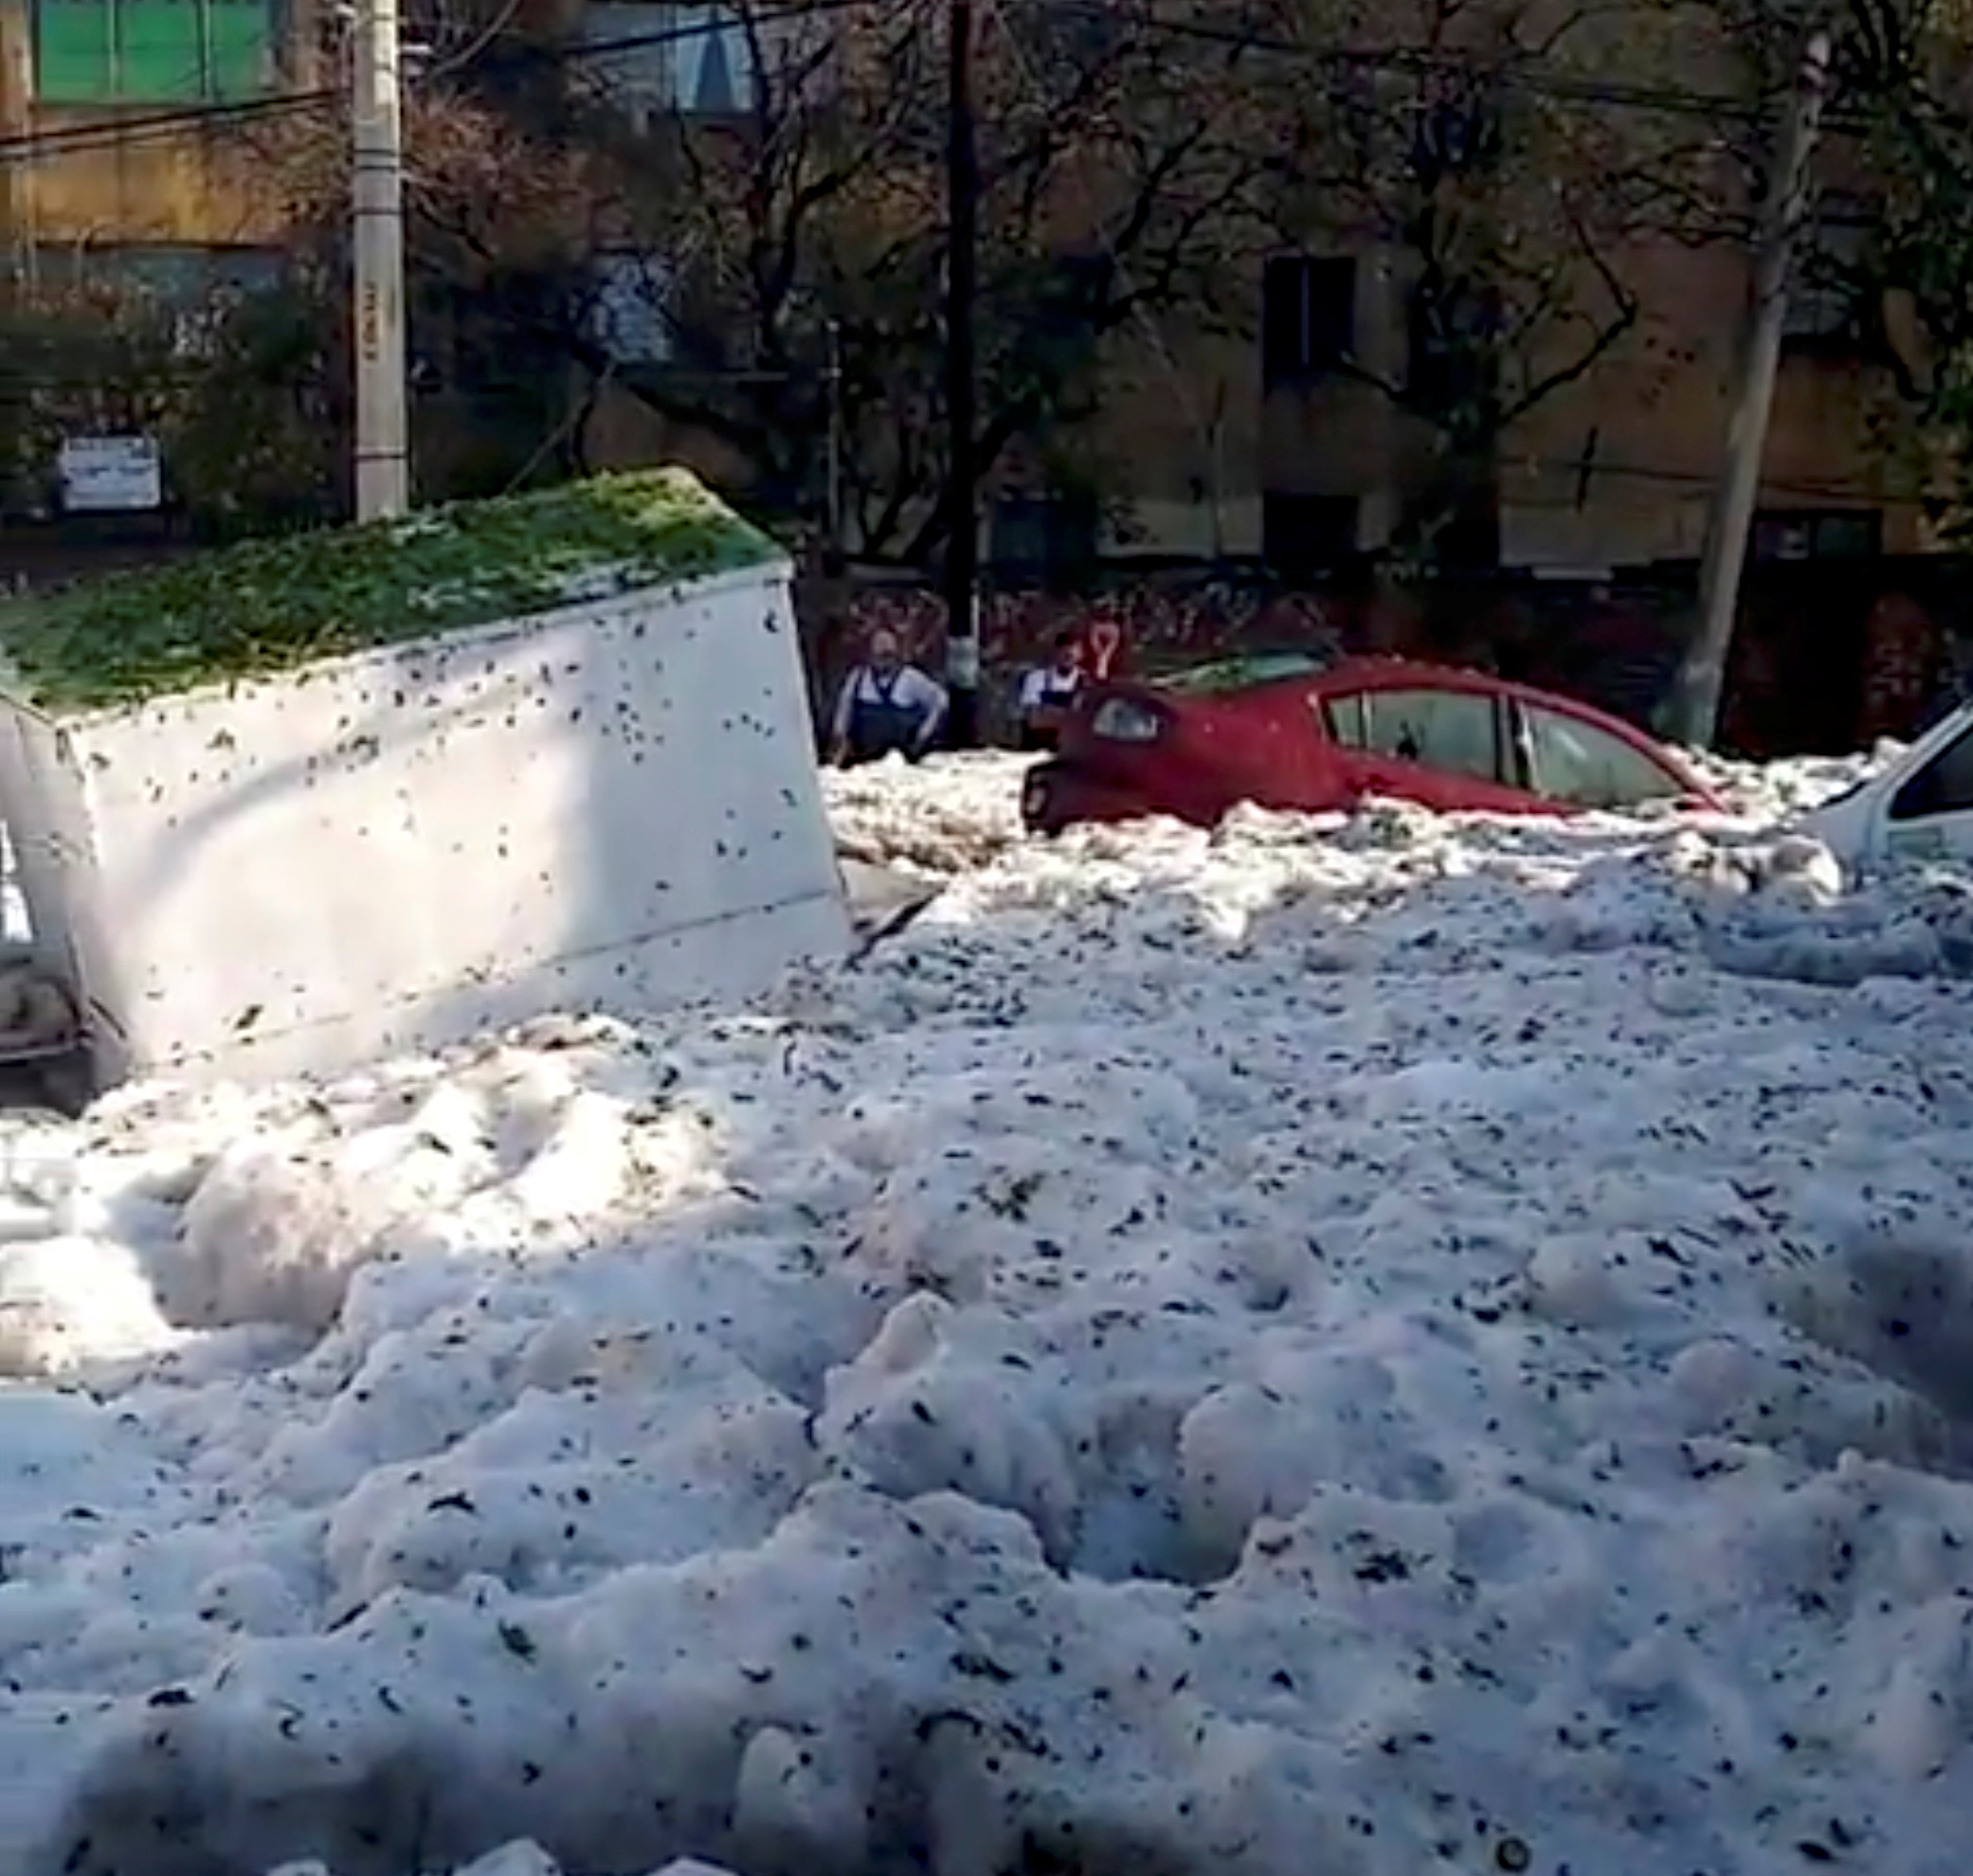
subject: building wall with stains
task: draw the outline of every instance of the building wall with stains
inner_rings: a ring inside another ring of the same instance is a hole
[[[16,272],[57,268],[95,250],[278,247],[286,234],[278,192],[267,188],[270,168],[300,135],[336,135],[333,117],[299,103],[334,81],[320,38],[324,14],[315,0],[177,0],[166,23],[184,27],[185,43],[174,49],[159,20],[135,17],[144,0],[5,0],[0,6],[0,135],[19,147],[6,166],[6,235]],[[126,49],[138,45],[152,50],[147,59]]]
[[[1335,560],[1294,535],[1344,509],[1349,549],[1372,552],[1390,547],[1408,505],[1435,472],[1435,435],[1381,391],[1338,371],[1270,387],[1259,334],[1263,281],[1258,267],[1248,283],[1254,334],[1193,333],[1174,318],[1115,336],[1107,353],[1097,414],[1076,443],[1106,497],[1098,550],[1108,554],[1222,560],[1260,556],[1294,573],[1300,548],[1316,569]],[[1495,482],[1504,564],[1573,572],[1696,557],[1701,548],[1710,494],[1723,462],[1735,350],[1748,285],[1747,257],[1726,248],[1698,253],[1670,245],[1636,257],[1639,322],[1595,370],[1544,400],[1499,441]],[[1765,458],[1757,556],[1791,557],[1788,530],[1810,530],[1802,558],[1815,555],[1814,528],[1849,517],[1853,527],[1826,531],[1884,555],[1928,551],[1938,545],[1927,517],[1927,466],[1913,455],[1913,409],[1899,398],[1894,372],[1837,334],[1799,330],[1784,349]],[[585,434],[589,460],[612,466],[677,458],[689,460],[725,487],[746,488],[747,463],[708,438],[664,421],[620,390],[599,397]],[[1402,262],[1361,252],[1354,316],[1358,340],[1380,377],[1401,385],[1405,371]],[[996,510],[1044,492],[1011,450],[981,489],[982,544],[996,550]]]
[[[1255,332],[1248,337],[1189,336],[1175,323],[1125,340],[1113,364],[1091,453],[1117,477],[1113,550],[1151,553],[1262,554],[1286,567],[1294,557],[1294,532],[1339,502],[1351,507],[1350,545],[1367,552],[1389,546],[1408,503],[1434,471],[1434,436],[1382,391],[1337,370],[1270,386],[1264,368],[1263,280],[1257,266],[1247,286]],[[1598,366],[1546,398],[1501,439],[1496,470],[1502,556],[1507,565],[1580,570],[1693,557],[1700,551],[1710,494],[1723,461],[1737,347],[1750,281],[1747,256],[1726,245],[1699,251],[1668,243],[1630,257],[1626,271],[1639,297],[1638,321]],[[1843,313],[1807,290],[1790,323],[1771,421],[1759,509],[1780,529],[1823,517],[1855,517],[1846,537],[1887,554],[1928,551],[1938,545],[1927,517],[1928,467],[1915,451],[1914,408],[1899,395],[1896,373],[1839,329]],[[1359,247],[1353,334],[1370,369],[1389,384],[1403,384],[1405,345],[1403,258]],[[1312,237],[1312,254],[1343,252]]]

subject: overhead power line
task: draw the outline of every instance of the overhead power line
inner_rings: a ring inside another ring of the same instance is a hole
[[[1336,71],[1390,72],[1424,77],[1486,77],[1510,89],[1560,101],[1664,113],[1750,125],[1763,119],[1763,105],[1745,98],[1689,89],[1625,84],[1538,71],[1536,58],[1482,67],[1454,56],[1401,47],[1375,49],[1315,45],[1195,20],[1154,14],[1137,23],[1157,35],[1293,60]],[[254,99],[196,105],[136,116],[114,117],[0,137],[0,166],[43,156],[166,140],[195,128],[225,130],[325,108],[342,100],[339,88],[320,88]],[[476,43],[470,59],[439,63],[436,74],[449,79],[497,56],[502,47],[551,63],[573,63],[687,42],[717,29],[698,22],[610,38],[551,43],[496,37]],[[893,0],[789,0],[789,4],[754,9],[745,20],[756,29],[868,10]],[[1113,24],[1115,15],[1093,0],[1061,0],[1061,11],[1094,23]],[[1854,131],[1861,126],[1832,115],[1824,128]]]
[[[699,23],[602,40],[570,40],[552,45],[534,44],[531,48],[540,57],[558,63],[674,44],[703,36],[717,28]],[[893,4],[893,0],[792,0],[788,5],[755,9],[746,15],[744,23],[769,28],[782,24],[871,9],[875,7]]]
[[[1338,71],[1392,72],[1452,78],[1482,78],[1512,90],[1552,99],[1751,124],[1765,122],[1774,102],[1786,96],[1784,88],[1768,100],[1682,86],[1654,86],[1573,76],[1543,67],[1552,56],[1535,53],[1485,62],[1417,48],[1321,45],[1190,18],[1153,14],[1136,23],[1158,35],[1284,58]],[[1114,15],[1095,0],[1060,0],[1060,10],[1093,23],[1114,21]],[[1825,128],[1860,128],[1837,114],[1825,119]]]
[[[340,99],[339,91],[323,88],[225,104],[217,103],[135,116],[122,116],[0,137],[0,162],[33,159],[36,155],[154,141],[196,127],[223,128],[318,109]]]
[[[1804,505],[1841,509],[1921,511],[1929,506],[1927,496],[1888,490],[1853,479],[1812,479],[1794,478],[1763,478],[1762,494],[1798,497]],[[1593,478],[1675,487],[1698,496],[1711,489],[1717,475],[1681,466],[1598,459],[1590,468]],[[1503,475],[1579,483],[1584,472],[1581,457],[1510,453],[1498,460]],[[1516,494],[1511,506],[1564,512],[1581,508],[1573,496],[1549,500],[1538,495]]]
[[[230,102],[211,102],[136,115],[117,115],[0,137],[0,165],[37,157],[168,139],[185,132],[204,128],[218,130],[309,112],[345,101],[341,88],[323,87]],[[547,63],[569,63],[677,44],[705,36],[712,28],[701,22],[607,39],[570,40],[558,43],[524,42],[519,49]],[[886,4],[889,0],[789,0],[789,4],[757,9],[748,18],[763,29],[815,18],[832,17]],[[500,40],[480,43],[470,62],[440,63],[436,75],[449,79],[492,57]],[[414,86],[422,80],[415,68],[410,78]]]
[[[1403,47],[1372,48],[1314,45],[1194,19],[1153,13],[1134,23],[1158,36],[1295,61],[1341,72],[1394,72],[1424,77],[1487,77],[1511,89],[1561,101],[1675,114],[1717,121],[1756,122],[1764,116],[1762,104],[1742,97],[1684,88],[1620,83],[1538,69],[1541,55],[1482,67],[1453,55]],[[226,128],[317,109],[340,100],[339,88],[322,88],[235,102],[216,102],[0,136],[0,164],[33,156],[155,140],[199,127]],[[700,21],[606,39],[572,39],[552,44],[503,33],[474,42],[470,58],[440,62],[435,75],[450,79],[506,51],[553,63],[574,63],[688,42],[716,29]],[[813,19],[837,17],[892,4],[895,0],[787,0],[787,4],[756,7],[733,23],[763,30]],[[1096,0],[1057,0],[1060,11],[1093,24],[1114,26],[1117,16]]]

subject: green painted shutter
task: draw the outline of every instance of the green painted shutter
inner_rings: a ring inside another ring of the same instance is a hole
[[[207,9],[211,91],[216,98],[230,99],[259,94],[268,89],[273,81],[275,62],[274,21],[271,0],[208,0]]]
[[[112,101],[116,96],[113,38],[115,0],[41,0],[36,9],[36,95],[39,101],[50,103],[97,103]]]
[[[200,0],[118,0],[119,97],[130,102],[161,102],[198,99],[205,95]]]

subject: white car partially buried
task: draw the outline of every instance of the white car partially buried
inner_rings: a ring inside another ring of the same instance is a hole
[[[1943,861],[1973,865],[1973,705],[1964,706],[1936,726],[1886,768],[1813,811],[1801,829],[1822,842],[1847,869],[1867,872],[1888,863]]]

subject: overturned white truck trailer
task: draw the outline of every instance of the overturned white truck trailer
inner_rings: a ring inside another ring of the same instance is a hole
[[[206,1079],[332,1073],[388,1052],[423,1049],[553,1009],[649,1012],[697,995],[744,994],[796,959],[840,953],[851,934],[816,774],[787,561],[769,541],[679,471],[599,478],[542,495],[456,506],[389,524],[260,542],[0,610],[0,791],[26,927],[9,933],[13,981],[60,987],[76,1014],[73,1038],[50,1036],[47,994],[0,1043],[0,1057],[73,1055],[91,1090],[140,1073]]]

